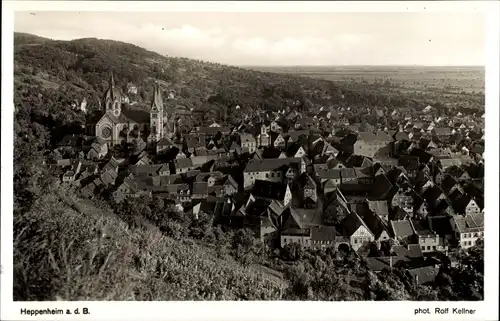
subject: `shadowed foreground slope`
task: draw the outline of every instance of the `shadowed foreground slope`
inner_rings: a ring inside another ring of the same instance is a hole
[[[15,227],[24,227],[15,231],[14,252],[14,300],[268,300],[279,299],[283,284],[275,278],[269,278],[229,259],[223,260],[211,255],[209,251],[191,241],[178,241],[143,228],[130,228],[117,218],[104,212],[79,213],[53,194],[49,194],[45,198],[37,200],[31,209],[20,217],[15,217]]]

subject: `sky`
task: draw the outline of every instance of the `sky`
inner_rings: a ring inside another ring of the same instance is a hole
[[[472,65],[483,66],[485,62],[485,16],[480,13],[455,12],[451,13],[429,12],[383,13],[348,13],[332,12],[324,13],[240,12],[236,13],[222,12],[158,12],[154,13],[138,12],[18,12],[14,15],[14,30],[60,40],[67,40],[90,37],[128,42],[158,53],[172,56],[198,59],[232,65],[247,66],[405,65],[450,66]]]

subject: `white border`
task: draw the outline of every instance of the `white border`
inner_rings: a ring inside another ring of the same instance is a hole
[[[499,70],[498,59],[499,55],[498,18],[500,14],[498,2],[469,1],[424,2],[233,2],[117,2],[47,1],[3,1],[2,6],[2,136],[1,165],[2,169],[1,194],[2,215],[1,220],[1,260],[3,267],[1,278],[1,293],[0,320],[28,320],[36,318],[20,315],[20,308],[56,308],[69,309],[88,307],[92,313],[86,317],[82,316],[53,315],[35,317],[40,320],[85,319],[89,320],[106,319],[126,320],[131,319],[215,320],[232,319],[246,320],[263,319],[303,320],[346,319],[392,320],[423,319],[498,320],[498,186],[498,168]],[[13,120],[13,9],[28,11],[151,11],[245,12],[472,12],[487,13],[486,108],[486,189],[485,202],[487,211],[486,223],[485,302],[345,302],[341,303],[295,302],[102,302],[52,302],[24,303],[12,302],[12,218]],[[478,310],[477,314],[470,316],[443,315],[415,316],[413,310],[417,308],[470,308]]]

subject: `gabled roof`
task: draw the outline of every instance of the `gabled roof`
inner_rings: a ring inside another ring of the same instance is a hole
[[[401,220],[399,221],[391,221],[391,225],[395,236],[397,238],[406,238],[415,234],[411,223],[409,220]]]
[[[281,216],[283,220],[282,228],[284,229],[288,229],[292,228],[292,229],[296,228],[301,229],[305,227],[298,213],[292,208],[288,207],[282,214]]]
[[[428,188],[427,188],[423,194],[422,195],[423,198],[430,204],[432,204],[437,201],[440,196],[444,194],[442,190],[437,186],[432,186]]]
[[[352,210],[350,214],[349,214],[342,220],[341,224],[345,236],[350,237],[362,226],[366,228],[369,233],[373,235],[373,233],[368,227],[362,219],[356,212],[353,211]]]
[[[226,180],[224,184],[225,185],[229,185],[235,187],[237,189],[238,189],[238,185],[237,183],[231,175],[228,175]]]
[[[372,233],[377,240],[385,230],[387,233],[387,228],[379,216],[369,209],[368,204],[358,204],[355,211],[359,216],[365,224],[365,225]]]

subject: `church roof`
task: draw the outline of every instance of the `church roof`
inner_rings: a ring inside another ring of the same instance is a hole
[[[104,98],[105,102],[108,98],[113,101],[116,99],[120,100],[122,95],[118,87],[116,87],[114,79],[113,73],[111,73],[110,76],[108,89],[105,94],[105,100]]]
[[[123,108],[119,116],[114,115],[113,113],[105,113],[111,120],[115,124],[131,122],[141,124],[150,123],[150,115],[148,111],[142,110]]]

